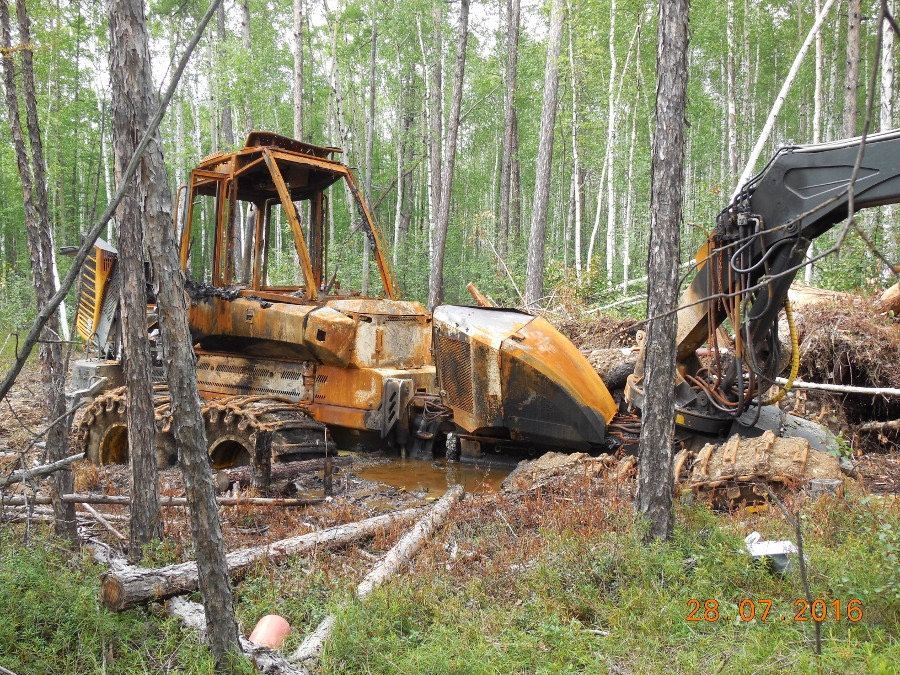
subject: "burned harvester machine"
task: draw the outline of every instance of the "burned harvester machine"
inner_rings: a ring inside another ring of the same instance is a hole
[[[213,467],[290,461],[324,453],[327,440],[341,449],[387,447],[429,458],[436,447],[442,453],[447,434],[465,456],[478,456],[489,448],[532,449],[546,447],[587,450],[603,447],[616,405],[595,371],[573,345],[543,319],[511,309],[443,306],[430,313],[419,302],[402,301],[377,228],[350,168],[335,159],[338,149],[315,146],[268,133],[252,132],[241,150],[204,159],[178,194],[176,224],[190,297],[189,319]],[[115,249],[99,240],[83,272],[77,327],[97,355],[75,364],[75,387],[96,396],[79,422],[77,436],[88,457],[98,463],[127,462],[127,434],[121,376],[121,341],[118,335],[118,283]],[[176,459],[168,429],[166,394],[163,381],[158,382],[158,463],[165,466]],[[154,306],[148,305],[149,330],[156,339]]]
[[[324,453],[328,441],[343,449],[388,447],[424,458],[441,451],[473,459],[494,451],[532,452],[545,449],[603,452],[634,439],[635,420],[618,412],[639,411],[643,404],[642,359],[616,399],[583,355],[544,319],[513,309],[440,305],[430,313],[419,302],[402,301],[377,228],[351,169],[334,158],[339,149],[315,146],[269,133],[252,132],[240,151],[208,157],[193,171],[178,196],[175,222],[190,295],[189,317],[212,465],[218,468],[246,462],[258,467]],[[682,298],[678,319],[677,423],[686,446],[735,435],[757,436],[766,431],[807,437],[822,450],[831,442],[822,428],[786,418],[760,398],[784,365],[776,320],[810,241],[848,216],[848,186],[861,140],[845,142],[782,149],[722,213],[707,244],[698,252],[696,276]],[[118,281],[115,250],[99,240],[83,272],[77,329],[96,354],[75,364],[75,387],[95,397],[79,422],[78,437],[89,458],[98,463],[127,461],[127,443],[118,323]],[[855,186],[855,209],[899,201],[900,131],[869,137]],[[158,463],[174,462],[164,382],[158,383]],[[732,351],[711,349],[715,360],[701,362],[696,352],[727,318],[737,330]],[[148,305],[149,331],[157,336],[153,304]]]

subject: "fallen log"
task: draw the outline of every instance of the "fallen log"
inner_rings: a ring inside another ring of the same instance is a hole
[[[895,431],[900,432],[900,420],[894,420],[890,421],[885,421],[881,422],[875,421],[865,423],[858,426],[856,431],[865,432],[876,432]]]
[[[893,310],[895,314],[900,314],[900,281],[883,292],[879,297],[875,304],[876,311],[880,313],[885,313]]]
[[[139,604],[169,597],[196,590],[199,586],[196,561],[188,562],[157,568],[148,568],[129,566],[114,570],[104,575],[101,581],[100,599],[103,604],[114,611],[120,611]],[[262,557],[275,561],[317,547],[337,547],[371,535],[398,520],[411,517],[422,511],[420,507],[374,517],[258,546],[243,549],[227,554],[226,560],[229,576],[238,577]]]
[[[117,538],[122,541],[128,541],[128,538],[126,537],[113,526],[104,516],[94,509],[89,504],[83,503],[81,505],[90,516],[97,522],[110,532]]]
[[[793,389],[803,389],[827,391],[837,393],[846,393],[870,395],[895,396],[900,396],[900,389],[896,388],[882,387],[863,387],[822,383],[811,383],[798,380],[794,380],[790,387]],[[788,384],[788,380],[777,376],[776,383],[783,385]]]
[[[259,672],[268,675],[308,675],[307,671],[289,662],[276,651],[256,644],[244,637],[239,635],[240,646],[243,652],[254,664]],[[175,597],[168,601],[165,608],[166,613],[179,619],[185,627],[196,630],[201,640],[205,642],[206,630],[206,620],[203,606],[199,603],[191,601],[183,597]]]
[[[325,470],[325,458],[308,460],[272,465],[270,471],[270,481],[288,480],[300,474]],[[221,490],[227,489],[232,483],[249,484],[251,480],[251,467],[247,466],[222,470],[216,473],[216,481]],[[350,456],[338,456],[330,458],[333,466],[343,466],[351,464],[355,459]]]
[[[84,453],[79,453],[45,465],[39,466],[24,470],[18,470],[13,472],[7,477],[0,479],[0,488],[16,483],[22,482],[36,478],[43,478],[71,464],[80,459],[84,459]]]
[[[393,576],[413,558],[433,531],[445,520],[452,506],[461,499],[464,493],[463,487],[457,484],[451,487],[444,495],[382,559],[366,576],[357,588],[357,597],[361,602],[376,588]],[[290,662],[316,663],[332,632],[336,619],[334,615],[328,615],[291,656]]]
[[[295,507],[319,504],[325,500],[318,498],[306,498],[302,499],[282,498],[228,497],[216,497],[216,503],[221,506],[238,506],[242,505]],[[103,495],[87,493],[62,494],[61,499],[64,503],[98,504],[111,505],[130,505],[130,499],[129,495]],[[160,501],[160,506],[187,506],[187,499],[183,497],[161,496]],[[39,504],[52,504],[50,496],[36,495],[28,498],[28,503]],[[21,505],[26,503],[24,497],[15,496],[2,498],[2,503],[12,505]]]

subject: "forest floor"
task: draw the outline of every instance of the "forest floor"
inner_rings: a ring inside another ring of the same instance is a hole
[[[354,587],[409,526],[396,524],[364,543],[335,551],[319,550],[276,564],[263,560],[235,588],[235,608],[244,636],[263,614],[280,613],[294,626],[284,651],[292,651],[328,612],[339,618],[319,667],[325,673],[692,672],[889,672],[900,659],[900,450],[895,437],[859,434],[856,428],[866,420],[900,417],[892,404],[810,393],[786,397],[783,407],[816,419],[841,434],[858,470],[858,480],[846,480],[843,497],[812,500],[800,491],[786,499],[789,510],[800,513],[812,599],[824,601],[810,608],[797,568],[780,577],[742,552],[744,536],[756,530],[766,539],[797,539],[778,509],[766,505],[715,511],[685,490],[676,502],[676,536],[667,544],[642,545],[642,529],[633,512],[634,470],[610,457],[546,456],[502,481],[511,467],[464,475],[468,494],[406,572],[361,604],[353,598]],[[0,665],[16,673],[211,672],[209,657],[192,635],[153,606],[112,614],[97,603],[101,567],[55,543],[41,523],[0,527]],[[403,464],[386,457],[357,457],[334,475],[334,495],[325,503],[303,508],[235,506],[220,509],[227,550],[255,545],[433,500],[461,474],[445,462]],[[841,379],[845,383],[898,387],[898,324],[844,307],[799,313],[803,347],[802,380]],[[0,411],[0,476],[16,468],[20,454],[43,424],[39,376],[34,368],[26,370]],[[164,565],[192,558],[190,535],[183,507],[163,508],[165,537],[146,551],[144,566]],[[582,350],[629,345],[636,329],[631,321],[569,321],[560,326]],[[128,490],[127,468],[75,463],[76,490],[121,494]],[[308,473],[288,486],[297,496],[322,494],[322,473]],[[824,610],[821,657],[813,653],[813,609]],[[162,493],[181,494],[181,478],[176,468],[161,474]],[[102,527],[85,524],[92,535],[117,548],[121,544]],[[103,514],[124,519],[125,507],[103,506]],[[860,601],[862,616],[847,612],[851,599]],[[33,446],[27,461],[37,464],[42,449]]]

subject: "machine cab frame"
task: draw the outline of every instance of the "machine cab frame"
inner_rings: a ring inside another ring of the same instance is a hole
[[[182,269],[190,276],[202,275],[213,287],[237,289],[241,295],[276,296],[280,299],[288,295],[313,303],[328,297],[358,297],[364,293],[341,290],[337,275],[346,271],[329,257],[329,202],[326,189],[343,180],[348,194],[347,238],[360,233],[366,237],[361,264],[371,263],[377,269],[382,291],[377,297],[399,299],[399,292],[395,278],[385,255],[381,235],[350,168],[330,158],[340,149],[312,145],[267,132],[251,132],[242,150],[226,154],[218,153],[205,159],[192,171],[186,188],[179,192],[179,202],[176,206],[176,232],[180,239],[180,260]],[[287,221],[299,269],[293,268],[297,278],[288,283],[272,274],[274,242],[282,217]]]

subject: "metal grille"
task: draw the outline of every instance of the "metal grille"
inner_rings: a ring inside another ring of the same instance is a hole
[[[307,391],[304,379],[304,371],[301,366],[293,367],[287,363],[271,361],[266,363],[259,363],[238,357],[231,357],[202,354],[197,365],[198,384],[202,390],[215,393],[235,395],[272,395],[285,397],[294,401],[308,400],[313,391]]]
[[[87,340],[95,330],[93,325],[96,309],[96,292],[97,248],[92,248],[91,252],[86,259],[82,268],[81,285],[79,291],[78,308],[76,321],[79,334]]]
[[[469,344],[440,334],[438,344],[438,366],[440,370],[440,382],[447,394],[450,405],[470,413],[474,410],[471,361],[471,349]]]

